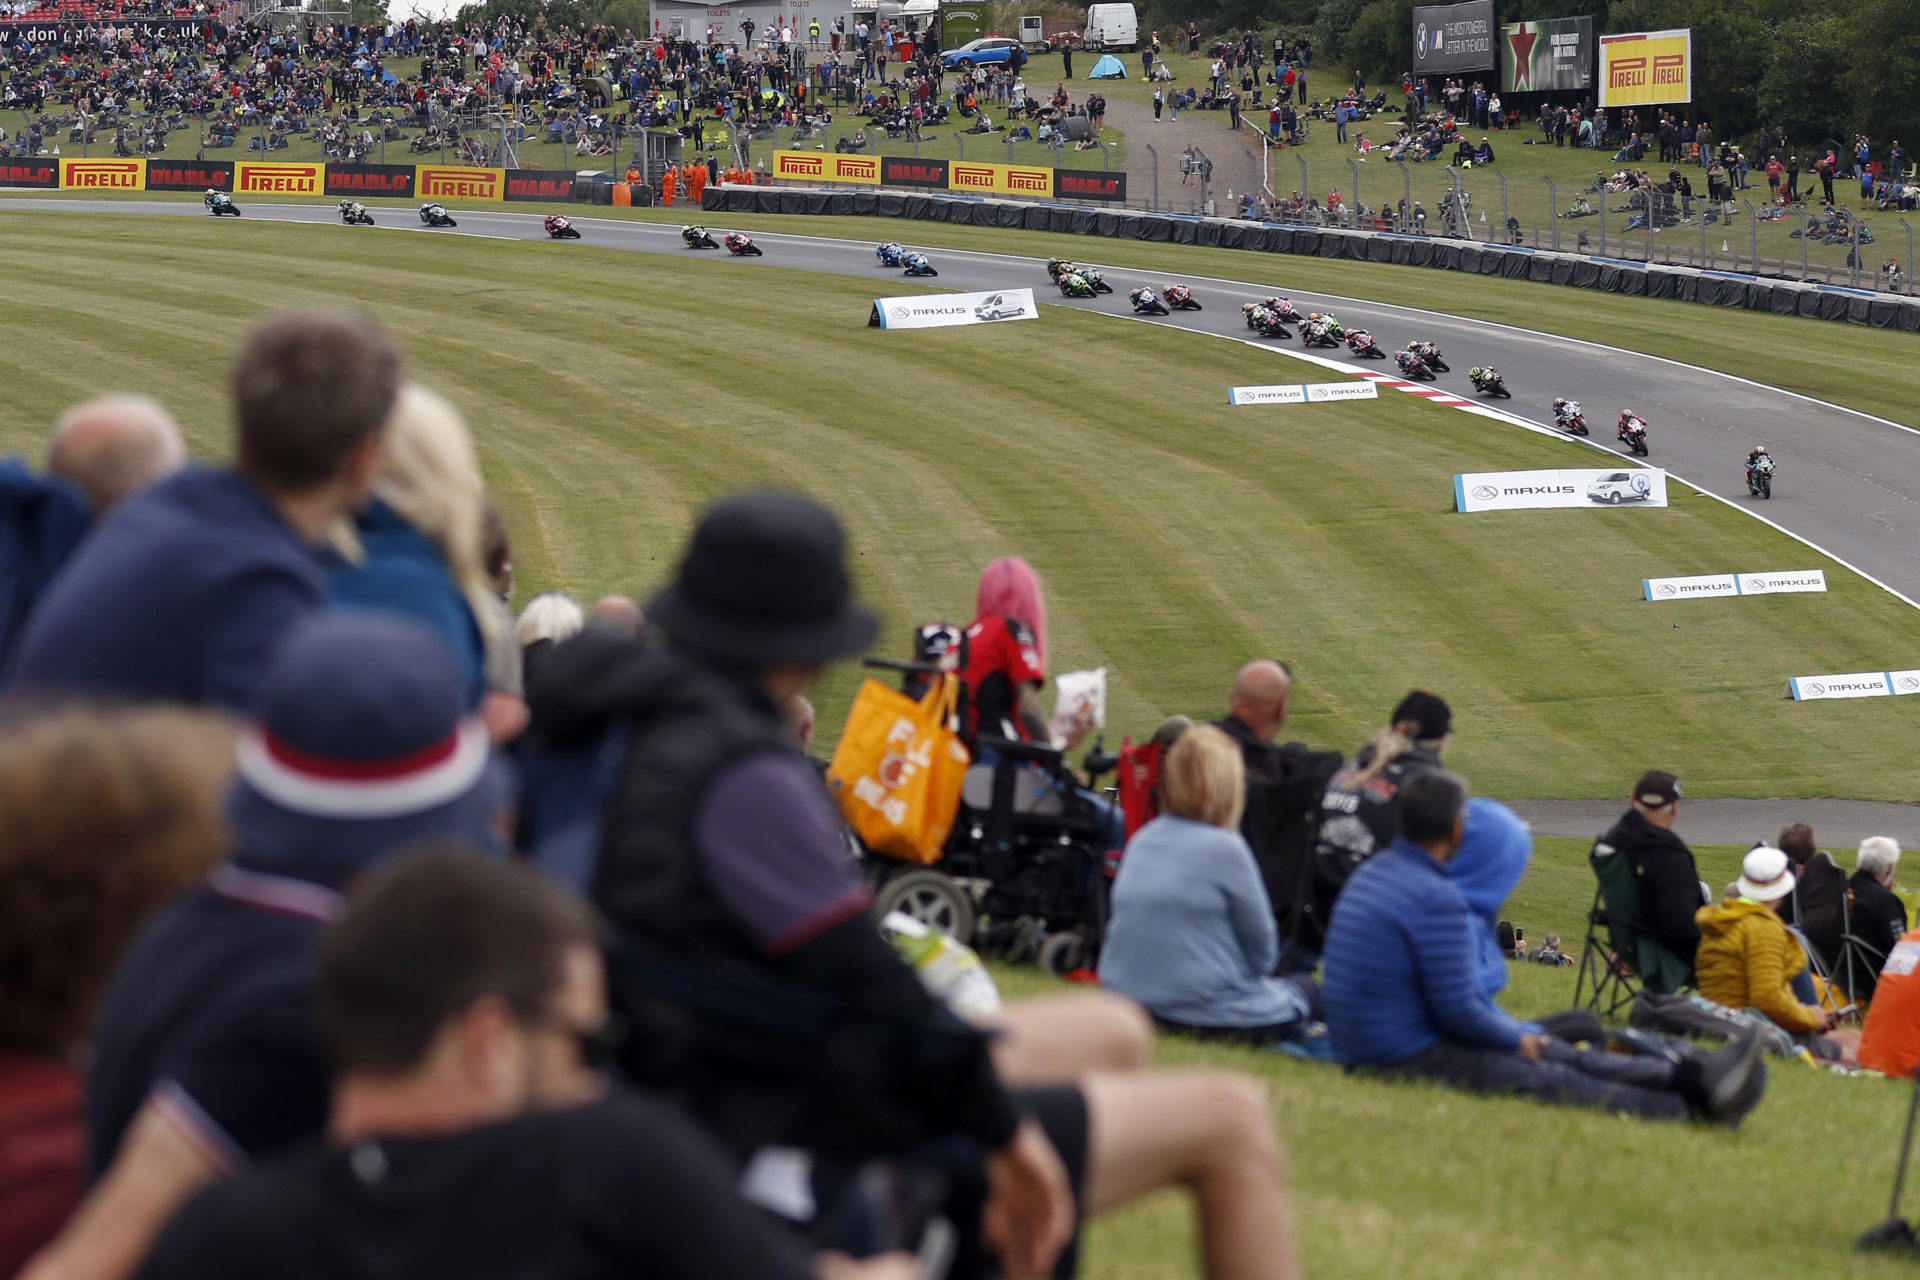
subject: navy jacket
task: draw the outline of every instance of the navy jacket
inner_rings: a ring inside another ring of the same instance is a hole
[[[92,518],[80,492],[63,482],[35,474],[20,458],[0,460],[0,672],[5,670],[35,605],[88,530]]]
[[[118,507],[76,553],[43,599],[23,636],[9,689],[91,693],[132,701],[167,701],[245,710],[277,646],[297,623],[326,606],[326,587],[321,560],[248,481],[230,471],[190,468]]]
[[[1427,852],[1401,838],[1356,869],[1334,907],[1325,947],[1324,1004],[1336,1059],[1351,1065],[1390,1066],[1404,1061],[1442,1041],[1509,1051],[1518,1047],[1522,1028],[1483,992],[1478,966],[1479,936],[1485,929],[1459,889]]]

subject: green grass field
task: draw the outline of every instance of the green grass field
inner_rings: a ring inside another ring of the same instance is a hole
[[[0,215],[15,342],[0,349],[0,449],[35,453],[55,412],[86,393],[116,387],[148,390],[178,414],[198,454],[226,452],[226,359],[244,328],[270,306],[317,298],[363,305],[402,334],[412,371],[466,411],[513,533],[522,592],[646,593],[670,571],[694,512],[719,493],[768,482],[819,494],[847,519],[861,592],[886,617],[885,648],[898,653],[913,622],[966,618],[978,569],[996,554],[1024,553],[1050,581],[1056,669],[1108,665],[1114,732],[1144,733],[1165,713],[1216,714],[1235,667],[1254,653],[1288,657],[1300,675],[1292,732],[1314,744],[1352,750],[1408,686],[1429,685],[1453,700],[1459,736],[1448,758],[1487,795],[1612,796],[1651,759],[1677,764],[1694,794],[1912,796],[1915,734],[1894,700],[1796,704],[1779,696],[1789,670],[1852,670],[1913,646],[1911,610],[1829,564],[1830,595],[1700,603],[1679,626],[1636,600],[1639,578],[1707,563],[1816,559],[1761,524],[1678,488],[1668,510],[1453,515],[1450,475],[1483,468],[1586,464],[1583,451],[1404,397],[1294,409],[1229,409],[1227,385],[1299,379],[1308,370],[1279,353],[1055,308],[1033,323],[905,334],[864,328],[871,285],[742,261],[645,257],[592,246],[389,235],[263,223],[139,220],[51,211]],[[1272,1085],[1312,1275],[1369,1276],[1893,1276],[1894,1264],[1844,1257],[1850,1236],[1879,1217],[1906,1094],[1900,1086],[1778,1067],[1772,1096],[1740,1134],[1643,1125],[1358,1079],[1273,1055],[1168,1042],[1162,1062],[1247,1069]],[[1699,320],[1707,348],[1793,378],[1859,367],[1845,391],[1872,406],[1897,400],[1911,338],[1827,325],[1816,361],[1805,323],[1403,271],[1105,243],[1117,257],[1191,273],[1242,268],[1346,290],[1498,311],[1523,324],[1578,307],[1586,331],[1659,350],[1664,326]],[[1087,1274],[1139,1280],[1195,1274],[1185,1208],[1168,1199],[1122,1213],[1094,1230]],[[1577,843],[1546,840],[1507,912],[1535,938],[1554,928],[1573,946],[1591,888]],[[1515,970],[1511,1008],[1540,1013],[1570,1001],[1572,971]],[[1057,238],[926,227],[970,244],[1046,253]],[[822,726],[838,725],[858,677],[840,669],[822,691]],[[1033,972],[1000,972],[1009,995],[1051,988]],[[1710,883],[1729,878],[1733,850],[1702,856]]]

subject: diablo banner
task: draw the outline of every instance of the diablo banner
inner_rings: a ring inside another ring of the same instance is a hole
[[[423,200],[455,199],[466,200],[499,201],[504,198],[505,169],[489,168],[421,165],[416,167],[416,196]]]
[[[1454,476],[1457,512],[1473,512],[1535,508],[1582,508],[1594,506],[1616,506],[1665,507],[1667,503],[1664,472],[1656,469],[1609,470],[1564,469],[1493,473],[1469,473]]]
[[[1083,171],[1054,169],[1054,195],[1056,199],[1066,200],[1125,201],[1127,192],[1127,176],[1125,172]]]
[[[775,151],[774,177],[829,184],[877,185],[881,183],[881,158],[877,156],[843,155],[812,152]]]
[[[338,196],[382,196],[408,198],[413,195],[415,183],[415,167],[410,165],[327,165],[324,177],[324,194]]]
[[[1599,40],[1600,77],[1599,106],[1610,107],[1649,104],[1686,103],[1691,101],[1691,28],[1602,36]]]
[[[1493,0],[1472,0],[1468,3],[1439,6],[1416,6],[1412,9],[1413,73],[1423,75],[1491,69],[1495,66],[1496,25]]]
[[[943,190],[948,188],[948,162],[944,160],[923,160],[906,157],[882,156],[881,161],[881,185]]]
[[[1501,28],[1503,63],[1499,89],[1504,93],[1588,89],[1592,84],[1593,19],[1589,16],[1507,24]]]
[[[574,174],[570,171],[508,170],[506,178],[505,201],[548,201],[567,202],[572,200]]]
[[[56,158],[33,159],[0,159],[0,188],[25,188],[56,189],[60,184],[59,162]]]
[[[146,161],[146,190],[153,191],[203,192],[209,189],[231,193],[234,188],[234,163],[226,161],[184,161],[153,158]]]
[[[288,162],[271,163],[236,161],[234,192],[238,194],[284,194],[323,195],[326,165],[319,163]]]
[[[61,187],[68,189],[83,189],[140,191],[144,189],[146,160],[140,158],[126,159],[63,159],[60,163]]]

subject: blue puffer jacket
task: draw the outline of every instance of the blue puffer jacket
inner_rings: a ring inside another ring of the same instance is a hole
[[[1484,991],[1480,960],[1484,925],[1461,892],[1428,853],[1405,840],[1398,840],[1355,870],[1333,909],[1325,947],[1324,1004],[1336,1059],[1352,1065],[1389,1066],[1405,1061],[1442,1040],[1499,1049],[1517,1049],[1522,1029]]]
[[[20,459],[10,458],[0,462],[0,671],[4,671],[12,650],[39,598],[90,527],[91,515],[79,491],[58,480],[37,475]]]

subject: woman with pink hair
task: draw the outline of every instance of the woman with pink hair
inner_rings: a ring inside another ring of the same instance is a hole
[[[962,674],[969,697],[964,734],[970,742],[980,734],[1050,743],[1051,733],[1037,696],[1045,682],[1047,614],[1041,585],[1031,566],[1021,557],[1003,557],[992,562],[983,572],[977,589],[974,620],[967,628],[966,662]],[[1077,744],[1077,735],[1067,747]]]

